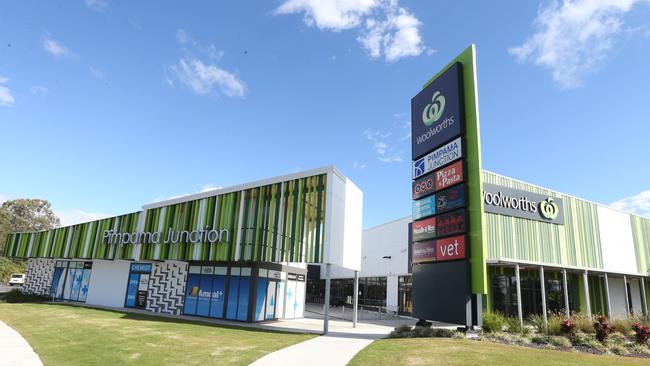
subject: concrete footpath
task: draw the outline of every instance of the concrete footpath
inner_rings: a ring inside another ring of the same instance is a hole
[[[26,340],[17,332],[0,320],[0,366],[28,366],[43,365],[40,359]]]

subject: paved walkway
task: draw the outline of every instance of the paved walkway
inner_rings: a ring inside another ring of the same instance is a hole
[[[26,340],[17,332],[0,320],[0,366],[28,366],[43,365],[40,359]]]

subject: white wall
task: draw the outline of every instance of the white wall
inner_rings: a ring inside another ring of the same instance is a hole
[[[387,282],[386,307],[387,311],[397,312],[399,311],[398,300],[398,288],[399,290],[398,275],[387,276]]]
[[[86,303],[96,305],[115,307],[124,307],[126,289],[131,261],[125,261],[117,260],[113,261],[107,260],[93,260],[93,264],[88,293]]]
[[[361,260],[361,269],[359,273],[359,277],[379,277],[395,275],[404,275],[408,273],[408,225],[411,220],[411,216],[407,217],[374,227],[363,231],[362,237]],[[332,270],[332,278],[353,278],[353,272],[333,265]],[[321,268],[321,278],[325,278],[325,270],[323,265]]]
[[[598,221],[600,233],[603,263],[604,269],[608,271],[628,273],[632,273],[637,272],[636,261],[630,217],[628,214],[605,207],[601,206],[597,206]]]
[[[326,202],[327,211],[325,225],[325,242],[323,263],[330,263],[342,267],[358,271],[360,267],[363,200],[363,192],[347,178],[343,178],[334,173],[328,175]]]
[[[627,313],[624,284],[622,277],[615,277],[609,276],[608,279],[609,287],[610,303],[612,308],[610,311],[610,317],[615,318],[622,318],[626,317]]]

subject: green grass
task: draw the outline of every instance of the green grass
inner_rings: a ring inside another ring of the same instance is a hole
[[[356,355],[349,365],[492,365],[522,365],[575,366],[584,365],[597,366],[646,365],[650,364],[650,360],[609,355],[596,355],[574,352],[568,352],[512,346],[489,342],[484,342],[443,338],[421,338],[417,339],[386,339],[376,341]]]
[[[0,302],[0,319],[19,332],[31,345],[46,365],[120,365],[124,364],[147,365],[245,365],[271,352],[314,337],[314,335],[271,332],[177,320],[151,316],[85,308],[68,305],[38,304],[9,304]]]

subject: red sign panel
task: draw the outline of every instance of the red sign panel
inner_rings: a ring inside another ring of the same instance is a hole
[[[463,162],[459,161],[455,163],[434,172],[435,178],[435,190],[437,191],[464,181]]]
[[[418,263],[435,261],[436,259],[435,251],[436,247],[436,241],[432,240],[432,241],[413,243],[412,248],[412,263]]]
[[[435,224],[435,236],[437,237],[449,235],[465,233],[467,230],[467,216],[464,210],[460,210],[454,211],[433,217],[436,219]]]
[[[455,236],[436,240],[436,261],[443,261],[461,259],[465,259],[465,235]]]
[[[413,222],[412,227],[412,239],[415,243],[415,241],[420,241],[430,239],[436,236],[436,217],[432,217],[426,219]]]

